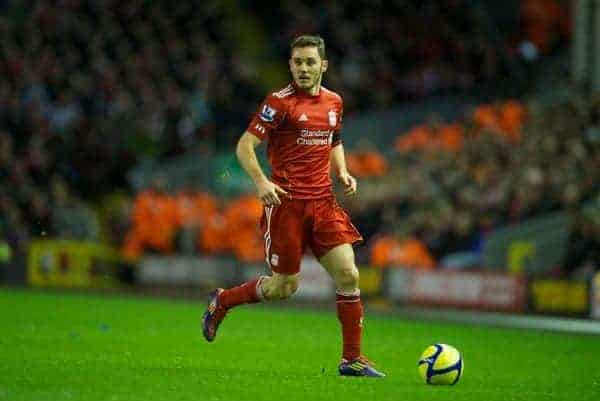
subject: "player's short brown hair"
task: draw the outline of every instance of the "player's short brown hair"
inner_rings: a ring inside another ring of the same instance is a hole
[[[291,42],[290,47],[290,55],[294,48],[311,47],[316,47],[319,55],[322,59],[326,59],[325,43],[322,37],[314,35],[302,35],[297,37]]]

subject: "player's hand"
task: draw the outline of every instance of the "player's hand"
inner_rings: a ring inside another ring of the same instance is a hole
[[[343,185],[345,186],[344,193],[346,196],[350,196],[356,194],[357,190],[357,182],[355,178],[346,172],[347,173],[340,173],[339,178]]]
[[[281,204],[281,200],[280,196],[288,196],[288,192],[286,191],[276,184],[269,180],[265,180],[265,181],[258,183],[257,186],[258,195],[261,200],[265,206],[277,206]]]

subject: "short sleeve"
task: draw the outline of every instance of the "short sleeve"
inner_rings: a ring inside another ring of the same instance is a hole
[[[247,129],[247,131],[258,137],[262,140],[268,136],[281,125],[285,117],[284,103],[278,98],[271,94],[267,97],[253,116]]]
[[[340,102],[336,118],[336,124],[334,129],[333,132],[332,147],[336,146],[342,143],[341,136],[341,132],[343,124],[343,104],[344,103]]]

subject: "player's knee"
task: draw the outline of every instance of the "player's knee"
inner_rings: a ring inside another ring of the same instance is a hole
[[[269,280],[267,284],[262,287],[263,295],[266,299],[271,300],[276,300],[285,299],[289,297],[294,293],[295,293],[298,287],[298,279],[295,277],[291,278],[288,278],[284,280]]]
[[[262,289],[262,293],[263,297],[267,300],[274,300],[279,299],[279,286],[273,281],[275,280],[269,279],[271,280],[266,280],[263,282]]]
[[[299,284],[298,280],[296,278],[288,283],[286,290],[286,294],[288,298],[290,296],[292,295],[298,290]]]
[[[284,299],[288,298],[296,292],[298,288],[298,280],[294,278],[290,280],[286,280],[280,288],[279,294],[280,298],[280,299]]]
[[[358,288],[359,282],[359,272],[355,265],[352,264],[347,267],[339,270],[337,277],[337,283],[338,287],[346,289],[351,289]]]

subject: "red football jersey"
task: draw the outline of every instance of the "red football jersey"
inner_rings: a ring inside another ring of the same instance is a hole
[[[272,171],[272,181],[287,191],[293,199],[318,199],[332,195],[332,183],[330,175],[330,153],[332,148],[340,143],[339,136],[342,124],[343,105],[342,98],[334,92],[322,87],[317,95],[310,95],[291,84],[279,91],[269,94],[249,124],[247,131],[262,139],[268,138],[267,152]]]

